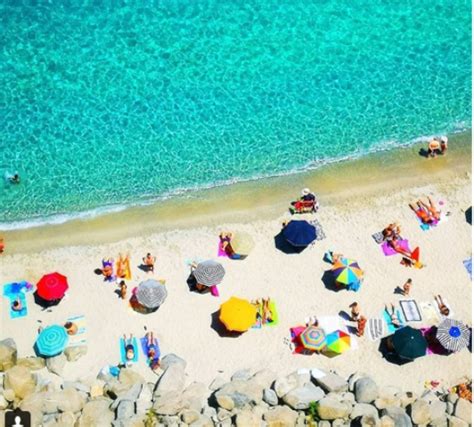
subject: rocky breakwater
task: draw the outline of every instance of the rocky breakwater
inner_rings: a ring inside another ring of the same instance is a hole
[[[133,369],[121,368],[118,377],[102,371],[93,381],[65,381],[57,372],[66,361],[62,359],[57,362],[40,358],[18,358],[14,340],[0,340],[0,426],[3,422],[3,412],[19,407],[32,413],[33,426],[56,427],[93,427],[112,426],[116,427],[187,426],[289,427],[298,426],[343,427],[347,426],[386,427],[428,426],[439,427],[464,427],[471,424],[472,403],[448,389],[427,390],[420,395],[394,387],[381,387],[368,375],[358,372],[345,379],[334,372],[302,369],[287,375],[280,375],[268,370],[257,371],[240,370],[229,378],[217,377],[208,385],[197,382],[187,383],[185,374],[186,362],[172,353],[162,357],[162,372],[155,382],[147,381]]]

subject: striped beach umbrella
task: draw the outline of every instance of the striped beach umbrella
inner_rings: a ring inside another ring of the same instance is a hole
[[[224,267],[219,263],[213,260],[208,260],[198,264],[196,268],[193,272],[195,278],[199,284],[210,287],[219,284],[222,280],[225,274]]]
[[[437,330],[436,337],[442,346],[447,350],[455,352],[459,351],[463,348],[468,346],[471,334],[471,333],[467,326],[459,321],[447,318],[442,321]]]
[[[411,360],[426,355],[428,344],[421,330],[413,328],[409,326],[405,326],[394,333],[392,337],[392,342],[396,353],[402,358]]]
[[[153,279],[149,279],[145,281],[140,283],[138,287],[135,295],[138,303],[147,308],[152,309],[161,306],[164,302],[167,296],[167,291],[166,286]]]
[[[349,285],[358,282],[363,276],[363,271],[355,260],[345,258],[341,258],[340,260],[336,262],[332,268],[332,270],[334,277],[337,282],[345,285]]]
[[[340,354],[350,349],[351,345],[351,340],[350,335],[345,332],[341,330],[337,330],[326,335],[326,351],[331,353]]]
[[[300,338],[302,345],[307,349],[315,351],[319,351],[323,349],[326,345],[326,337],[325,333],[323,329],[315,326],[309,326],[301,333]]]
[[[236,232],[230,242],[232,248],[235,253],[239,255],[246,256],[251,252],[255,245],[255,243],[251,235],[245,232]]]
[[[316,232],[316,228],[312,225],[306,221],[302,220],[292,220],[287,224],[283,230],[283,234],[285,238],[292,246],[297,247],[306,247],[314,241],[317,237]]]
[[[226,329],[230,331],[243,332],[247,331],[250,327],[254,325],[256,321],[257,312],[256,307],[246,300],[235,297],[232,297],[220,306],[219,320],[225,325]]]
[[[59,273],[55,272],[56,273],[52,273],[44,275],[37,284],[37,292],[38,296],[47,301],[57,300],[63,298],[65,293],[68,289],[68,285],[67,278]]]
[[[68,342],[69,338],[67,333],[64,327],[57,325],[53,325],[45,328],[41,331],[35,343],[35,350],[39,356],[44,356],[48,357],[55,356],[61,353],[65,348]]]

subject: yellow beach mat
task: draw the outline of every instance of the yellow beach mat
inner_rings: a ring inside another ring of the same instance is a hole
[[[263,326],[275,326],[278,324],[279,320],[279,315],[277,309],[276,304],[274,300],[272,300],[269,305],[270,310],[272,314],[272,320],[273,321],[264,323],[262,322],[263,312],[263,307],[261,303],[259,305],[257,311],[257,318],[256,323],[251,327],[255,329],[259,329]]]

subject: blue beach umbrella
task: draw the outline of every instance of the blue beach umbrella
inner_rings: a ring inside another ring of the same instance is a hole
[[[293,221],[295,220],[289,222],[283,230],[283,234],[285,238],[292,246],[297,247],[305,247],[312,243],[316,238],[316,231],[315,227],[306,221]]]
[[[63,351],[67,344],[69,339],[66,331],[64,327],[57,325],[53,325],[47,327],[41,331],[35,343],[35,349],[37,354],[41,356],[51,357],[59,354]]]

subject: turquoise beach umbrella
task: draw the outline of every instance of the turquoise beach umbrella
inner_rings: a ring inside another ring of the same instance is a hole
[[[53,325],[47,327],[41,331],[35,343],[35,349],[37,354],[41,356],[51,357],[60,354],[65,348],[68,342],[69,338],[66,331],[64,327],[57,325]]]

